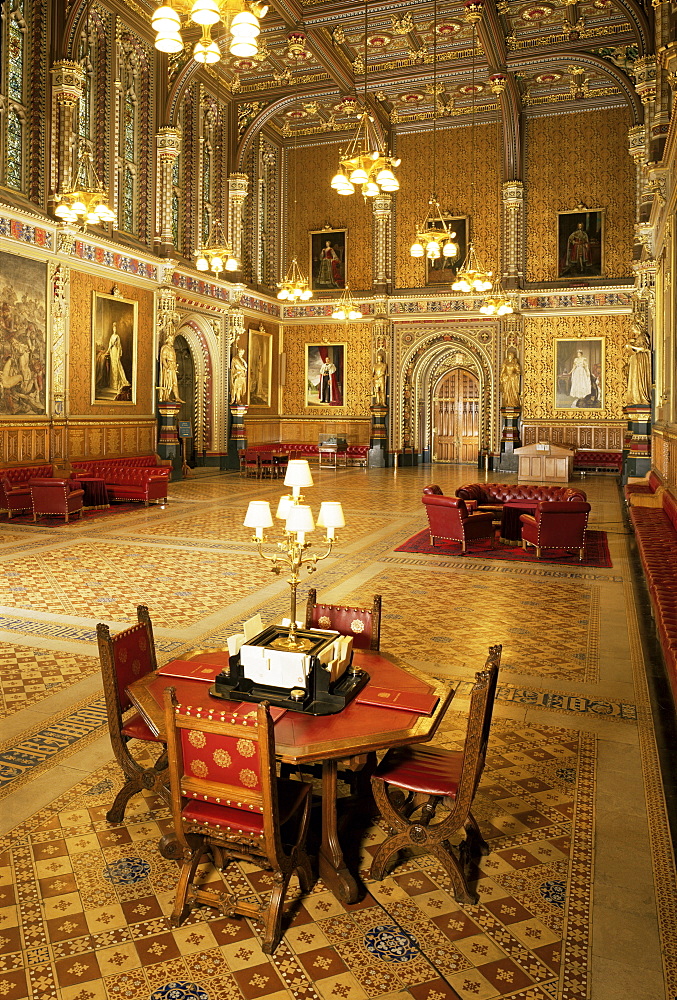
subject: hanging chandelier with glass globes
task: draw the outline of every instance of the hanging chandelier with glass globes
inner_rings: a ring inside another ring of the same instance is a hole
[[[470,242],[464,263],[457,270],[456,279],[452,285],[452,290],[466,292],[484,292],[492,288],[492,280],[493,272],[485,269],[480,262],[472,242]]]
[[[497,316],[499,317],[514,313],[514,307],[512,299],[507,295],[503,289],[500,278],[497,278],[492,287],[490,293],[483,304],[479,309],[480,313],[489,316]]]
[[[73,185],[63,192],[57,193],[55,199],[57,206],[54,211],[55,216],[65,223],[71,225],[98,225],[114,221],[115,214],[108,204],[107,192],[99,180],[95,170],[91,153],[85,150],[80,152],[75,178]]]
[[[255,0],[184,0],[169,0],[154,11],[151,21],[152,26],[156,33],[155,48],[163,52],[174,54],[183,51],[184,43],[180,32],[182,19],[202,27],[202,35],[193,48],[193,59],[204,64],[212,64],[221,60],[221,51],[211,36],[211,28],[215,25],[221,23],[230,36],[229,51],[232,55],[242,58],[256,56],[259,50],[258,39],[260,32],[260,20],[267,14],[268,6]]]
[[[225,238],[220,220],[217,218],[212,222],[207,243],[195,253],[197,270],[204,272],[210,269],[218,277],[223,270],[233,272],[239,269],[239,262],[234,254],[232,246]]]
[[[343,291],[338,303],[332,314],[332,318],[340,320],[344,320],[353,321],[362,318],[363,314],[353,299],[348,285]]]
[[[283,280],[277,283],[278,290],[277,298],[281,300],[287,300],[294,303],[298,300],[305,301],[309,300],[312,296],[312,292],[308,286],[308,280],[303,274],[297,262],[296,256],[294,257],[288,270]]]
[[[373,115],[369,112],[367,102],[367,47],[368,35],[367,0],[365,0],[364,13],[364,54],[363,58],[364,78],[364,90],[363,109],[356,132],[344,150],[340,150],[338,171],[332,179],[331,186],[339,195],[347,196],[353,194],[358,185],[365,200],[370,197],[375,197],[382,193],[398,192],[400,185],[392,169],[400,166],[401,160],[384,151],[380,137],[375,127]]]
[[[438,260],[441,256],[453,261],[459,254],[459,245],[455,242],[456,232],[451,230],[448,220],[443,219],[440,207],[434,193],[429,201],[430,207],[427,216],[416,234],[415,240],[410,249],[410,255],[415,258],[426,256],[430,261]]]

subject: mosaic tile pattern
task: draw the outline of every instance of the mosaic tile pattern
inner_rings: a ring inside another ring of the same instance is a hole
[[[425,855],[404,857],[381,883],[368,880],[368,865],[385,832],[377,825],[366,828],[360,848],[366,897],[354,906],[343,905],[319,882],[297,908],[291,927],[274,958],[262,954],[255,924],[200,907],[181,928],[171,929],[167,917],[176,883],[176,866],[159,855],[156,841],[167,829],[167,809],[149,793],[133,798],[124,824],[112,828],[105,820],[105,811],[121,781],[115,765],[106,765],[0,843],[0,926],[4,1000],[31,998],[158,1000],[252,1000],[259,997],[328,1000],[391,996],[476,998],[557,996],[561,961],[574,962],[570,950],[586,946],[590,903],[585,883],[593,834],[591,804],[595,781],[595,738],[545,726],[518,727],[500,721],[495,727],[476,813],[493,850],[476,871],[481,902],[476,906],[459,906],[448,893],[445,873],[434,859]],[[230,865],[222,877],[232,889],[252,895],[266,891],[270,880],[251,864]],[[461,745],[465,719],[449,713],[438,742],[454,749]],[[585,996],[585,964],[570,982],[562,997]],[[219,874],[204,864],[202,879],[219,880]]]
[[[540,579],[532,584],[522,579],[505,578],[499,587],[490,587],[481,575],[445,573],[443,584],[439,570],[416,568],[405,574],[387,568],[370,579],[369,585],[346,595],[344,603],[359,606],[370,605],[372,593],[380,593],[383,599],[382,642],[389,648],[396,648],[399,655],[436,662],[443,661],[450,670],[481,661],[488,647],[500,637],[503,644],[502,669],[532,675],[575,680],[595,681],[597,675],[599,634],[599,592],[597,587],[581,585],[574,589],[566,584]],[[549,633],[557,636],[557,643],[548,643],[543,624],[547,620]],[[443,599],[432,602],[429,596],[437,592]]]
[[[100,673],[99,657],[57,653],[48,650],[42,651],[23,646],[16,646],[6,643],[0,643],[0,719],[40,701],[48,694],[64,688],[80,679]],[[0,617],[0,628],[4,624]]]

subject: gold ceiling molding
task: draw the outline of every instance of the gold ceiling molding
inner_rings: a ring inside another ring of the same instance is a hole
[[[576,111],[588,112],[601,110],[597,107],[581,107],[579,102],[569,92],[557,95],[550,94],[537,97],[523,96],[523,105],[527,107],[555,103],[572,103],[577,104]],[[620,89],[616,87],[610,87],[592,90],[588,95],[591,99],[602,97],[612,96],[623,97]]]

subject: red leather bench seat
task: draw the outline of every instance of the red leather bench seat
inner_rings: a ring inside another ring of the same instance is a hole
[[[153,500],[166,500],[170,471],[169,467],[154,467],[128,466],[115,462],[106,465],[101,459],[90,462],[81,462],[73,463],[72,478],[89,477],[104,479],[109,501],[140,501],[146,504]]]
[[[624,493],[627,499],[634,494],[647,495],[654,494],[658,488],[662,484],[660,479],[656,473],[652,470],[649,474],[647,479],[637,483],[628,483],[624,488]]]
[[[53,468],[52,464],[41,464],[41,465],[9,467],[3,468],[1,471],[3,477],[8,479],[11,485],[14,486],[24,483],[28,483],[31,478],[53,478]]]
[[[622,451],[611,451],[587,449],[575,450],[573,465],[575,469],[592,470],[611,470],[617,472],[622,470]]]
[[[246,451],[248,455],[264,455],[273,452],[280,452],[287,453],[290,459],[314,459],[319,457],[319,445],[307,442],[267,442],[249,445]],[[352,464],[366,465],[369,449],[368,445],[348,444],[346,450],[348,462]]]
[[[677,501],[667,489],[661,495],[662,507],[630,506],[629,517],[635,533],[639,553],[651,600],[653,613],[674,699],[677,706]],[[630,485],[645,485],[654,493],[661,483],[659,478],[652,472],[647,483]]]
[[[476,500],[479,506],[501,506],[507,501],[523,499],[537,501],[557,501],[561,502],[578,500],[587,501],[587,496],[581,489],[554,485],[549,485],[505,483],[474,483],[459,487],[455,492],[456,497],[466,500]]]

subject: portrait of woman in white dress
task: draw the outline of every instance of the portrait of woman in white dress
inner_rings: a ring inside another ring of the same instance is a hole
[[[602,401],[604,360],[604,342],[603,337],[585,340],[560,339],[555,341],[555,371],[556,375],[555,406],[562,409],[600,409],[604,406]]]
[[[110,295],[94,291],[93,296],[92,360],[92,402],[104,403],[126,403],[135,402],[137,322],[138,303],[115,294]]]

